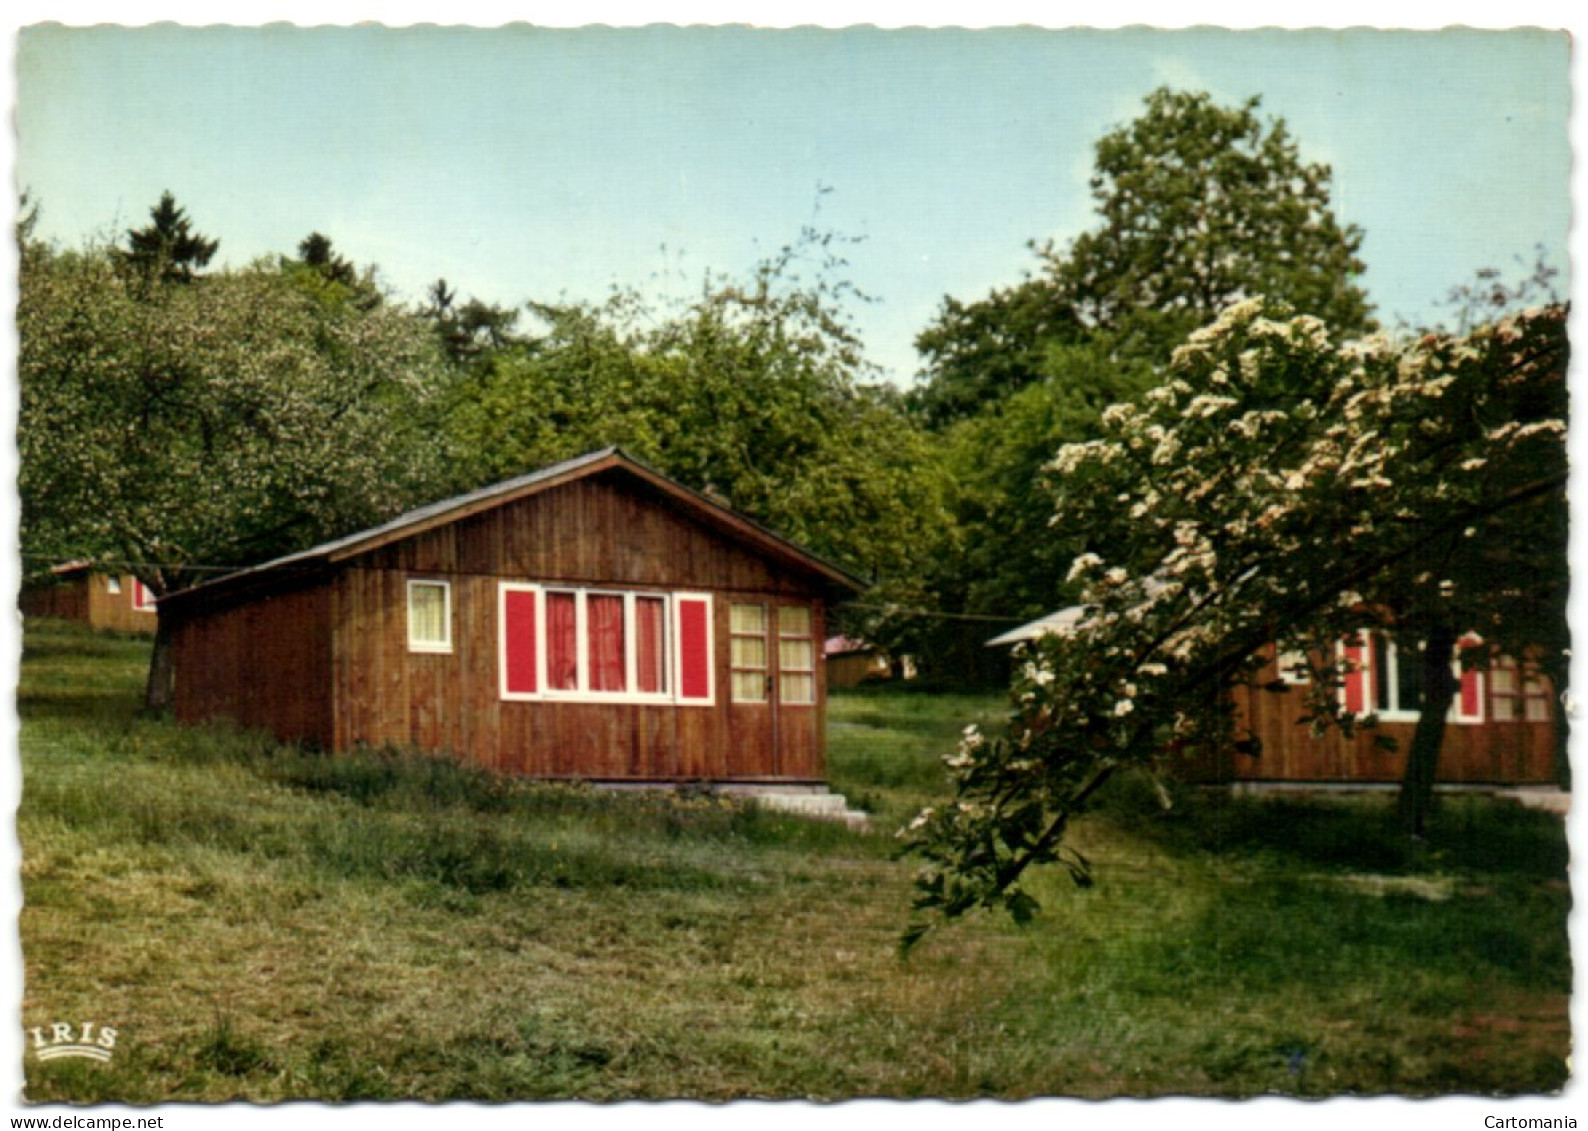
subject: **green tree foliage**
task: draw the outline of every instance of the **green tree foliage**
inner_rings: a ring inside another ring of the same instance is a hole
[[[467,364],[502,350],[514,342],[519,311],[486,303],[472,297],[459,307],[456,294],[443,277],[432,284],[427,293],[427,303],[422,309],[422,314],[431,321],[439,338],[451,359],[457,364]]]
[[[1098,141],[1091,188],[1103,224],[1061,249],[1050,243],[1043,251],[1059,286],[1087,324],[1114,332],[1128,352],[1165,359],[1178,343],[1233,302],[1260,296],[1320,318],[1336,332],[1351,335],[1370,327],[1368,301],[1354,281],[1365,269],[1357,256],[1363,234],[1354,226],[1340,226],[1331,212],[1331,171],[1327,165],[1304,162],[1282,119],[1262,124],[1256,96],[1236,108],[1219,107],[1206,93],[1175,92],[1165,88],[1148,95],[1144,114]]]
[[[335,251],[331,238],[314,231],[298,245],[299,258],[305,265],[315,268],[326,280],[351,287],[357,280],[357,271],[353,264]]]
[[[758,267],[745,282],[710,278],[697,299],[676,310],[659,310],[626,291],[599,305],[532,306],[542,330],[491,354],[457,388],[450,426],[461,472],[471,484],[494,480],[610,443],[873,580],[899,600],[913,599],[921,565],[952,535],[946,501],[947,483],[937,451],[891,392],[865,384],[863,355],[842,310],[848,288],[828,281],[801,282],[795,270],[832,238],[808,232],[805,240]]]
[[[1068,563],[1082,549],[1070,532],[1052,527],[1052,505],[1044,469],[1061,444],[1095,437],[1105,408],[1144,392],[1155,378],[1152,368],[1143,362],[1111,359],[1105,349],[1093,343],[1051,346],[1038,364],[1042,377],[940,432],[959,495],[958,522],[964,539],[962,556],[953,563],[954,577],[945,577],[940,587],[950,607],[1030,619],[1049,612],[1074,594],[1064,580]]]
[[[1261,121],[1256,97],[1235,108],[1219,107],[1208,95],[1162,89],[1148,95],[1142,116],[1099,139],[1091,187],[1101,223],[1065,246],[1050,241],[1037,248],[1042,268],[1035,276],[969,304],[946,297],[936,320],[916,340],[925,362],[924,381],[912,394],[912,405],[937,428],[1050,373],[1042,362],[1051,346],[1093,341],[1118,358],[1165,364],[1173,347],[1231,303],[1258,295],[1321,318],[1340,334],[1354,334],[1371,329],[1370,306],[1356,280],[1365,268],[1357,256],[1363,236],[1359,228],[1339,225],[1331,210],[1331,169],[1303,161],[1282,120]]]
[[[386,300],[373,265],[360,271],[356,265],[336,251],[332,239],[319,232],[313,232],[298,244],[298,258],[281,257],[279,269],[307,293],[326,305],[351,305],[363,311],[371,311]]]
[[[151,222],[147,227],[127,231],[127,248],[119,253],[120,260],[145,279],[163,282],[190,283],[213,257],[219,246],[218,240],[209,239],[195,231],[185,210],[177,206],[173,194],[167,190],[150,212]]]
[[[433,491],[440,456],[430,412],[437,366],[433,341],[421,322],[398,308],[325,303],[267,264],[195,278],[186,286],[148,287],[118,268],[117,256],[98,249],[61,253],[31,243],[24,247],[18,313],[21,391],[18,434],[24,549],[35,557],[123,562],[158,596],[207,577],[206,567],[249,563],[385,517]],[[169,688],[160,637],[151,673],[150,706],[160,706]]]
[[[1448,674],[1457,633],[1476,631],[1484,643],[1462,651],[1462,663],[1482,665],[1497,653],[1534,659],[1564,678],[1566,321],[1559,306],[1517,316],[1460,336],[1429,334],[1401,346],[1382,336],[1339,346],[1315,316],[1273,317],[1260,299],[1238,303],[1176,351],[1166,383],[1104,413],[1101,437],[1061,448],[1052,464],[1056,529],[1083,532],[1094,547],[1074,559],[1067,576],[1082,589],[1082,615],[1073,632],[1044,638],[1026,651],[1007,737],[988,738],[972,730],[948,762],[956,797],[919,815],[907,833],[910,848],[927,860],[918,881],[917,909],[955,916],[978,906],[1001,906],[1021,920],[1037,909],[1020,878],[1034,864],[1060,862],[1085,884],[1089,867],[1063,841],[1066,828],[1119,766],[1158,766],[1256,738],[1236,733],[1230,689],[1253,676],[1269,643],[1309,656],[1312,677],[1305,692],[1315,726],[1355,727],[1337,697],[1344,673],[1336,642],[1365,627],[1389,632],[1410,648],[1425,643],[1430,681],[1409,763],[1410,794],[1431,777],[1454,680]],[[1413,828],[1426,810],[1424,798],[1411,804]]]
[[[1282,121],[1262,122],[1256,98],[1234,108],[1219,107],[1207,95],[1158,90],[1148,97],[1142,115],[1098,141],[1092,189],[1101,223],[1066,246],[1039,246],[1040,271],[971,304],[946,297],[935,321],[916,340],[925,365],[923,380],[908,396],[923,421],[942,435],[959,485],[956,516],[964,555],[936,562],[930,587],[939,605],[979,615],[1032,618],[1074,598],[1062,565],[1080,551],[1070,531],[1050,527],[1042,469],[1059,443],[1093,438],[1104,407],[1136,395],[1160,378],[1174,347],[1230,304],[1259,293],[1350,336],[1370,327],[1366,297],[1358,286],[1360,231],[1339,225],[1330,211],[1330,170],[1302,160]]]
[[[1051,348],[1079,343],[1086,335],[1078,315],[1052,278],[1042,275],[993,292],[984,299],[967,304],[946,295],[934,323],[917,336],[916,347],[924,359],[927,381],[911,392],[910,404],[930,426],[938,429],[965,418],[1041,379],[1052,370],[1044,363]]]

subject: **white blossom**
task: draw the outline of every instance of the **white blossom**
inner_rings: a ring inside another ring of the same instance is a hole
[[[1085,552],[1074,559],[1067,576],[1067,581],[1073,583],[1079,577],[1094,570],[1102,564],[1102,559],[1095,553]]]

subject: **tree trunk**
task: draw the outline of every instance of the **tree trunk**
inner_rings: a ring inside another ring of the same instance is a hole
[[[157,713],[166,711],[173,704],[175,667],[174,663],[173,636],[168,618],[157,611],[156,632],[146,687],[144,707],[146,712]]]
[[[1433,789],[1446,727],[1446,715],[1461,684],[1450,667],[1458,636],[1450,626],[1439,624],[1430,629],[1421,657],[1423,702],[1408,756],[1399,801],[1399,813],[1406,832],[1415,839],[1424,837],[1433,799]]]

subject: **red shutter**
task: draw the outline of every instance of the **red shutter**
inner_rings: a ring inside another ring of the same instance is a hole
[[[1370,652],[1364,645],[1364,638],[1359,634],[1346,641],[1343,647],[1344,658],[1352,669],[1344,673],[1344,689],[1345,707],[1348,712],[1359,715],[1368,714],[1372,700]]]
[[[502,656],[504,666],[502,688],[504,695],[535,695],[538,691],[537,666],[537,593],[533,590],[515,588],[502,590],[503,637]]]
[[[1481,673],[1475,670],[1466,670],[1461,673],[1460,712],[1463,717],[1476,720],[1481,715],[1481,690],[1480,683]]]
[[[711,703],[713,699],[711,596],[699,594],[675,595],[678,685],[678,700],[682,703]]]
[[[1462,668],[1460,674],[1459,714],[1463,719],[1473,721],[1482,721],[1482,674],[1479,670]],[[1457,660],[1459,664],[1462,651],[1482,645],[1481,638],[1470,634],[1462,638],[1458,645]]]

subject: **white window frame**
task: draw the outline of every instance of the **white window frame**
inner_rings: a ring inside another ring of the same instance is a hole
[[[1398,679],[1399,649],[1394,639],[1373,630],[1359,630],[1365,659],[1361,669],[1368,683],[1368,691],[1365,697],[1369,709],[1358,714],[1359,718],[1375,717],[1384,722],[1416,723],[1422,712],[1399,707],[1399,686]],[[1471,672],[1478,680],[1478,713],[1470,716],[1462,711],[1460,648],[1459,644],[1451,660],[1452,670],[1457,680],[1457,691],[1446,714],[1446,722],[1474,726],[1485,721],[1486,681],[1482,672]],[[1381,685],[1387,688],[1389,705],[1382,711],[1377,709],[1377,690],[1381,679],[1386,681]],[[1385,670],[1381,673],[1378,667],[1375,637],[1384,639]],[[1338,698],[1342,708],[1348,703],[1343,683],[1338,692]],[[1337,646],[1337,657],[1344,661],[1346,644],[1343,640]]]
[[[409,578],[405,587],[408,649],[410,653],[431,654],[451,654],[453,650],[451,582],[443,579],[421,578]],[[442,593],[443,615],[443,637],[440,641],[416,638],[414,618],[414,591],[420,588],[439,588]]]
[[[1377,667],[1378,656],[1376,634],[1368,631],[1366,648],[1369,659],[1370,678],[1372,682],[1372,710],[1380,720],[1388,722],[1415,722],[1420,719],[1421,711],[1402,708],[1399,703],[1399,669],[1400,661],[1398,645],[1391,637],[1381,636],[1384,648],[1385,668],[1380,679]],[[1380,687],[1384,690],[1386,705],[1381,711],[1377,707]]]
[[[680,598],[706,595],[652,590],[633,590],[565,584],[500,581],[498,587],[497,653],[499,697],[505,701],[529,701],[668,705],[686,705],[710,701],[682,697],[679,686],[677,613]],[[593,596],[614,596],[623,598],[625,691],[590,690],[587,600]],[[509,691],[507,684],[507,628],[506,601],[508,592],[532,593],[535,604],[535,692]],[[547,594],[568,593],[575,596],[576,688],[555,690],[548,684]],[[637,602],[642,597],[662,600],[664,692],[637,692],[638,658],[638,635],[635,630]],[[714,655],[707,665],[714,691]],[[710,625],[708,600],[708,635]]]
[[[153,614],[157,612],[157,600],[145,585],[139,580],[134,578],[132,583],[131,606],[134,612]],[[140,596],[146,596],[148,601],[140,603]]]
[[[110,574],[106,574],[106,592],[112,595],[120,595],[122,591],[121,581],[119,575]]]

